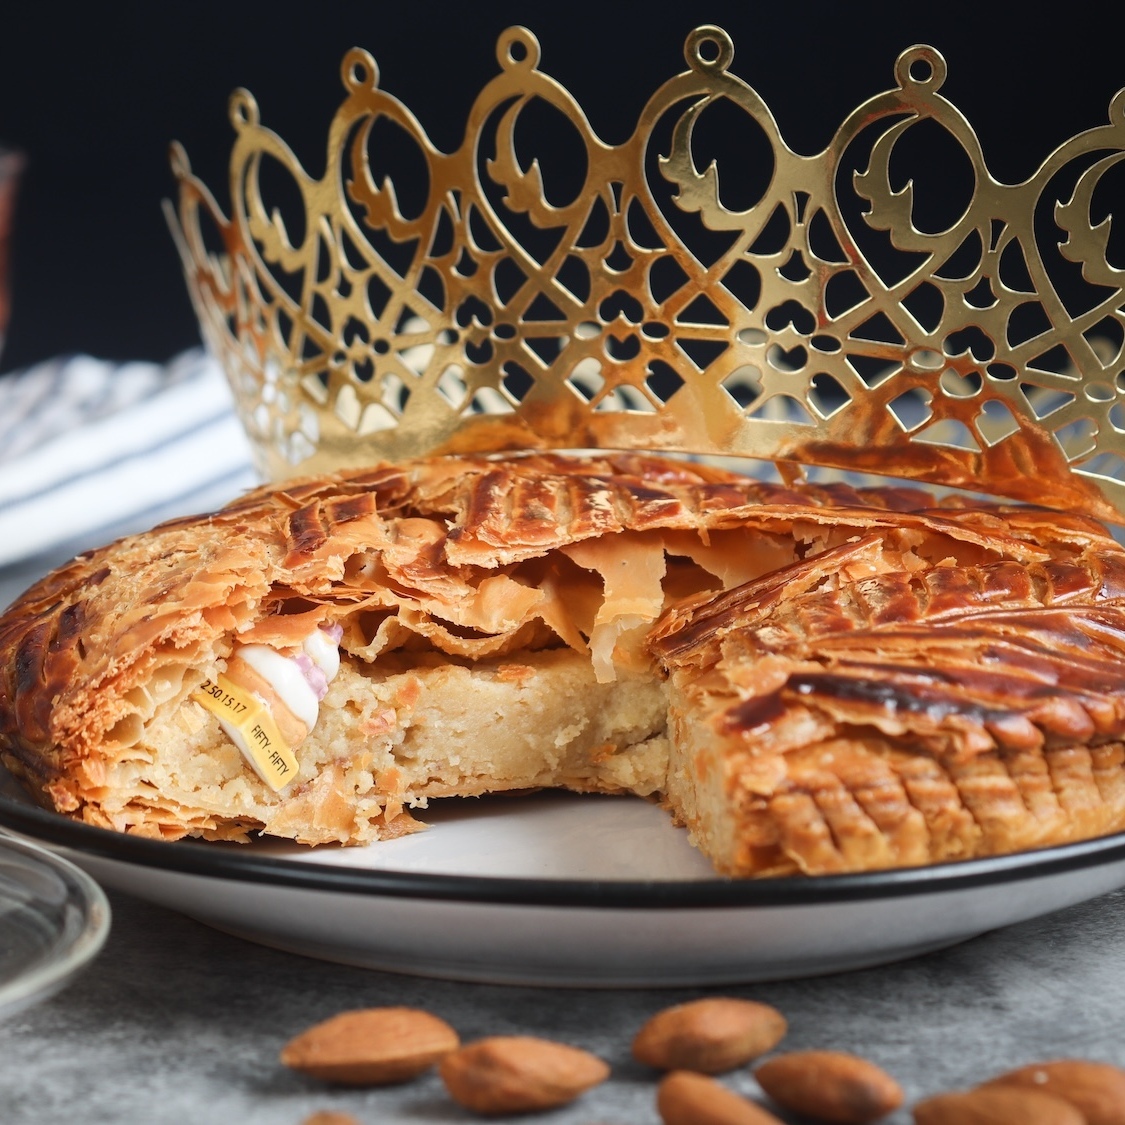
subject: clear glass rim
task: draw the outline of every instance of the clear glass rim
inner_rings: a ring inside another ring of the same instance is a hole
[[[16,973],[11,979],[0,980],[0,1017],[48,997],[63,986],[97,956],[103,947],[111,926],[111,909],[103,890],[91,877],[75,865],[41,846],[10,834],[0,828],[0,858],[11,860],[30,872],[47,873],[60,880],[65,890],[67,908],[61,925],[37,961]],[[30,887],[29,899],[34,905],[34,890]]]

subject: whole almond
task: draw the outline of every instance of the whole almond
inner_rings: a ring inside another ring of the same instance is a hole
[[[1085,1125],[1085,1119],[1080,1111],[1061,1099],[1035,1090],[1013,1086],[1005,1087],[997,1086],[939,1095],[917,1103],[913,1110],[915,1125]]]
[[[1125,1071],[1109,1064],[1083,1060],[1060,1059],[1028,1065],[1001,1075],[984,1084],[986,1088],[1001,1086],[1015,1086],[1034,1089],[1061,1099],[1081,1111],[1089,1125],[1125,1125]]]
[[[840,1125],[864,1125],[889,1113],[903,1103],[903,1091],[896,1081],[876,1065],[855,1055],[831,1051],[802,1051],[778,1056],[755,1069],[757,1081],[772,1099],[785,1108]]]
[[[787,1024],[783,1014],[768,1005],[735,998],[712,997],[678,1005],[658,1012],[642,1026],[632,1045],[633,1057],[642,1063],[661,1070],[688,1070],[714,1075],[746,1064],[775,1047],[786,1034]]]
[[[421,1073],[460,1045],[456,1031],[443,1020],[425,1011],[399,1007],[346,1011],[309,1028],[286,1044],[280,1055],[281,1062],[288,1067],[326,1081],[357,1086],[390,1084],[405,1081]]]
[[[673,1071],[663,1078],[657,1089],[657,1108],[664,1125],[782,1125],[778,1118],[709,1077],[690,1071]]]
[[[439,1073],[451,1097],[460,1104],[480,1114],[493,1115],[534,1111],[566,1104],[609,1076],[609,1067],[592,1053],[560,1043],[526,1036],[496,1036],[479,1040],[447,1055],[441,1062]]]

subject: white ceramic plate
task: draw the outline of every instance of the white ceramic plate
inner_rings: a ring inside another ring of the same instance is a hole
[[[618,987],[720,984],[811,975],[897,960],[1083,901],[1125,885],[1125,835],[1005,857],[870,874],[736,882],[717,878],[662,811],[633,798],[586,797],[553,793],[446,803],[431,811],[428,832],[363,848],[308,848],[265,841],[246,846],[145,840],[82,825],[34,807],[11,778],[0,770],[0,824],[59,849],[105,884],[172,908],[247,939],[315,957],[393,971],[477,981]]]
[[[0,833],[0,1016],[7,1016],[53,994],[65,985],[97,955],[103,945],[110,926],[110,908],[101,889],[87,874],[44,848]]]

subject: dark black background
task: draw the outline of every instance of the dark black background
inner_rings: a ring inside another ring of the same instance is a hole
[[[683,36],[694,25],[713,21],[729,29],[736,42],[733,70],[756,87],[770,105],[790,146],[806,154],[824,149],[843,117],[863,99],[891,86],[895,55],[913,42],[929,42],[945,54],[950,74],[943,90],[975,125],[993,174],[1009,183],[1027,177],[1057,145],[1079,131],[1106,122],[1110,98],[1125,82],[1125,56],[1104,5],[1058,4],[1043,19],[1030,4],[929,5],[700,3],[671,7],[578,0],[553,4],[352,3],[147,3],[6,5],[0,20],[0,140],[23,149],[29,159],[16,215],[13,316],[0,370],[14,369],[49,356],[81,351],[108,358],[164,359],[199,340],[160,202],[174,187],[166,159],[169,140],[182,140],[196,169],[226,206],[226,162],[232,138],[225,99],[240,84],[255,92],[266,124],[282,133],[313,174],[321,174],[327,125],[342,96],[338,64],[349,46],[366,46],[380,63],[383,87],[410,105],[441,149],[457,147],[470,100],[496,70],[495,39],[503,27],[523,22],[543,43],[542,68],[572,90],[605,140],[623,141],[654,88],[683,68]]]

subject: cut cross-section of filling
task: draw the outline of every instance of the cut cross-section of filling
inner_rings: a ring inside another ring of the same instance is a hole
[[[228,662],[226,672],[207,679],[191,697],[217,717],[220,726],[264,783],[278,793],[297,778],[298,769],[294,751],[316,725],[320,703],[339,670],[339,643],[343,629],[338,625],[320,626],[305,638],[300,649],[289,656],[263,644],[239,645]]]

